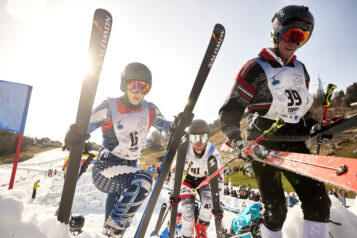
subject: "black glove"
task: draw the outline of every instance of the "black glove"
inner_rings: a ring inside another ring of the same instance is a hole
[[[249,142],[244,140],[240,140],[238,141],[232,140],[231,143],[231,148],[233,148],[233,151],[234,155],[240,159],[245,160],[243,161],[249,162],[253,159],[247,155],[243,153],[242,152]]]
[[[317,142],[321,144],[323,143],[327,143],[332,139],[333,135],[331,133],[325,134],[327,133],[323,133],[319,135],[318,134],[317,141]]]
[[[80,127],[76,124],[72,124],[66,134],[65,139],[65,144],[63,148],[63,150],[70,148],[73,145],[77,143],[84,142],[84,141],[89,139],[90,138],[90,134],[87,133],[83,134],[82,133]]]
[[[179,121],[184,120],[184,126],[185,128],[190,126],[194,117],[194,114],[192,112],[185,118],[183,118],[183,112],[181,112],[176,116],[174,117],[174,121],[172,125],[171,124],[170,133],[171,135],[177,125]]]
[[[330,133],[323,133],[319,132],[321,131],[321,126],[320,124],[316,124],[312,127],[311,132],[312,133],[319,133],[318,137],[317,138],[317,142],[321,144],[323,143],[327,143],[332,139],[333,135]]]
[[[174,206],[178,204],[179,203],[179,199],[177,199],[172,195],[170,195],[169,199],[171,206]]]

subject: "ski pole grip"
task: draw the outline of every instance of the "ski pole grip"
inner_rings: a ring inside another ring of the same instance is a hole
[[[272,125],[268,130],[264,131],[261,139],[266,138],[271,135],[275,133],[277,130],[283,126],[285,122],[284,121],[284,120],[279,117],[278,116],[276,122],[272,124]],[[258,140],[257,142],[259,142]]]
[[[333,91],[336,87],[337,89],[337,86],[333,84],[328,84],[326,93],[322,106],[326,107],[330,106],[331,100],[331,98],[333,94]]]

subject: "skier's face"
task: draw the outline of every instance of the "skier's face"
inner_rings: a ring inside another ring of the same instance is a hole
[[[298,43],[289,43],[281,39],[279,42],[279,50],[283,61],[287,61],[296,51],[299,47]]]
[[[182,224],[182,213],[181,216],[179,214],[176,218],[176,225],[179,226]]]
[[[127,95],[130,103],[134,105],[138,105],[141,102],[145,95],[140,91],[139,91],[136,93],[134,93],[129,90],[127,90]]]
[[[196,153],[200,155],[202,154],[205,149],[205,148],[207,144],[208,143],[203,143],[199,141],[200,142],[194,143],[192,143],[193,148]]]

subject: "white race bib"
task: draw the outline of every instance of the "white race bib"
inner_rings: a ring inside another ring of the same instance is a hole
[[[126,159],[133,160],[137,159],[140,155],[144,140],[146,136],[149,129],[149,107],[147,102],[143,100],[142,103],[142,109],[140,112],[136,112],[123,114],[119,113],[117,106],[117,99],[109,98],[108,100],[112,116],[113,126],[119,144],[110,152],[122,158]]]
[[[267,76],[268,86],[273,98],[270,108],[266,114],[262,117],[274,120],[278,117],[282,118],[285,122],[292,123],[298,123],[303,116],[304,116],[311,106],[313,102],[313,96],[308,92],[305,81],[304,71],[301,63],[297,61],[294,61],[295,67],[284,67],[274,68],[267,62],[263,61],[259,58],[254,59],[262,66]]]

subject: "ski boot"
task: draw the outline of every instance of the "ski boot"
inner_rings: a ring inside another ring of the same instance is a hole
[[[69,223],[70,227],[70,231],[73,235],[77,235],[81,233],[84,225],[85,219],[83,216],[79,215],[80,216],[71,216]]]
[[[124,234],[125,230],[120,228],[116,223],[110,216],[105,223],[106,233],[107,236],[111,238],[122,238]]]
[[[196,238],[207,238],[207,232],[206,232],[209,225],[209,222],[204,222],[200,220],[198,220],[198,221],[195,228],[196,232]]]

